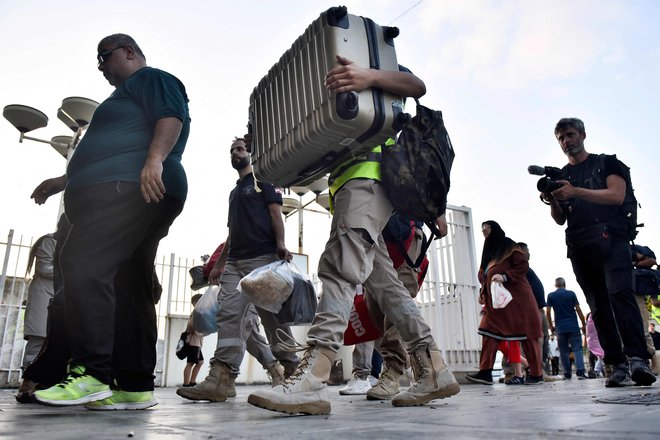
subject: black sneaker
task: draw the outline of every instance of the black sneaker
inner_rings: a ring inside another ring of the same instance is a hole
[[[631,357],[630,360],[631,380],[638,386],[649,386],[653,384],[656,380],[655,376],[648,366],[645,360],[638,357]]]
[[[523,385],[525,384],[525,380],[524,377],[522,377],[514,376],[513,378],[504,382],[507,385]]]
[[[469,374],[465,376],[466,380],[470,382],[479,384],[488,385],[493,385],[492,373],[489,371],[480,370],[479,372],[473,374]]]
[[[605,387],[610,388],[619,387],[623,387],[632,386],[633,382],[630,377],[628,366],[625,364],[618,364],[613,367],[611,376],[605,380]]]
[[[525,381],[525,385],[536,385],[544,383],[544,379],[543,375],[537,376],[530,375],[526,377]]]
[[[590,371],[587,373],[587,377],[590,379],[594,379],[598,377],[595,371]]]
[[[588,378],[584,372],[583,371],[581,372],[576,373],[578,380],[584,380]]]

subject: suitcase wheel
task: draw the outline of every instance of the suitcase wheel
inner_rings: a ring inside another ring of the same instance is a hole
[[[345,120],[350,120],[354,119],[357,115],[359,110],[359,100],[358,93],[354,91],[349,92],[339,93],[336,96],[336,107],[337,115],[341,118]]]

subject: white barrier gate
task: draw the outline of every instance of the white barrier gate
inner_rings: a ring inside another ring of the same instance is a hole
[[[444,358],[452,370],[465,372],[478,369],[478,365],[481,343],[477,333],[480,306],[478,302],[479,284],[477,278],[477,268],[471,210],[465,207],[447,206],[447,220],[449,227],[448,235],[441,240],[435,240],[427,253],[430,264],[424,284],[416,299],[424,317],[433,330],[433,334],[443,353]]]

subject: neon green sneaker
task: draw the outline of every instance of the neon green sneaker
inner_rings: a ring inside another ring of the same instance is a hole
[[[85,408],[92,410],[140,410],[155,406],[158,402],[153,395],[153,391],[135,392],[131,392],[119,390],[112,390],[112,396],[104,399],[91,402],[84,404]]]
[[[108,385],[101,382],[93,376],[86,374],[84,366],[75,366],[70,369],[68,377],[58,384],[44,390],[36,391],[35,396],[38,401],[49,405],[60,406],[77,405],[109,397],[113,394]]]

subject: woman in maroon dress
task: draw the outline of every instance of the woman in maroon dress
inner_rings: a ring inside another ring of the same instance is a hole
[[[484,384],[492,384],[492,370],[500,341],[520,342],[529,364],[530,374],[526,380],[526,384],[534,384],[543,382],[542,364],[539,355],[538,339],[543,335],[537,306],[530,285],[527,280],[528,261],[525,255],[515,242],[506,236],[499,224],[493,221],[487,221],[482,224],[482,230],[486,239],[484,245],[479,273],[479,280],[481,284],[480,301],[484,306],[482,319],[478,331],[483,337],[479,372],[466,376],[467,381]],[[509,291],[513,299],[504,308],[498,309],[492,308],[491,285],[493,281],[502,283]]]

